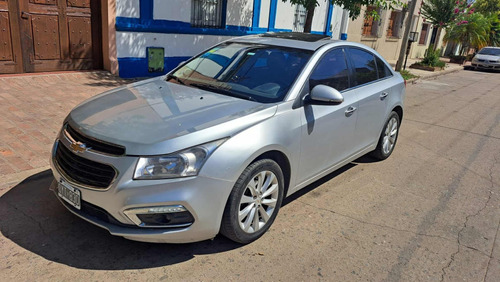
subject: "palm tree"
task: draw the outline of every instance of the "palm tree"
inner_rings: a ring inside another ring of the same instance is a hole
[[[459,21],[455,24],[450,25],[446,32],[445,39],[446,41],[450,41],[462,44],[460,55],[464,55],[464,51],[468,51],[471,47],[478,48],[478,49],[487,45],[489,40],[490,24],[487,18],[479,13],[472,13],[464,17],[463,20]]]
[[[435,42],[433,48],[436,50],[442,28],[448,27],[450,23],[454,20],[456,5],[456,0],[428,0],[423,3],[421,10],[421,15],[425,18],[427,22],[430,22],[433,26],[438,28]]]

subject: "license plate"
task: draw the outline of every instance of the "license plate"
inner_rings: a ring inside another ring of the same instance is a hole
[[[73,187],[65,181],[61,179],[61,180],[58,185],[58,195],[65,201],[74,207],[79,210],[81,209],[81,192],[77,189]]]

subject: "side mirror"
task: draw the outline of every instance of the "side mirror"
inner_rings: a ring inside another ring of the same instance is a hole
[[[344,100],[343,95],[337,90],[331,87],[324,85],[317,85],[312,89],[310,94],[306,97],[305,102],[309,104],[335,105],[341,104]]]

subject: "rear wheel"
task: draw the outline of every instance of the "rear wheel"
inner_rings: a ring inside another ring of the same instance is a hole
[[[249,243],[259,238],[267,231],[274,221],[282,202],[284,191],[284,178],[281,169],[277,163],[269,159],[265,159],[254,162],[247,167],[237,181],[231,193],[224,212],[221,225],[221,233],[225,236],[234,241],[245,244]]]
[[[380,160],[383,160],[389,157],[392,153],[396,144],[398,136],[400,123],[400,118],[397,113],[393,111],[386,122],[384,127],[379,138],[377,146],[375,150],[371,152],[372,156]]]

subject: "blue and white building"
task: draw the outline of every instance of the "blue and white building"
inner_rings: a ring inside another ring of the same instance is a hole
[[[116,0],[115,8],[116,14],[115,21],[116,35],[109,38],[115,37],[116,43],[114,49],[111,41],[109,56],[113,57],[113,49],[116,50],[117,72],[123,78],[155,76],[165,73],[175,67],[181,62],[218,43],[231,37],[268,32],[289,31],[302,31],[306,12],[304,8],[281,0]],[[347,13],[340,8],[334,6],[327,0],[318,0],[320,5],[316,8],[312,25],[312,32],[331,36],[337,39],[345,39],[347,34],[342,35],[340,30],[347,30]],[[164,57],[164,66],[162,71],[152,70],[148,66],[148,48],[163,47]]]

